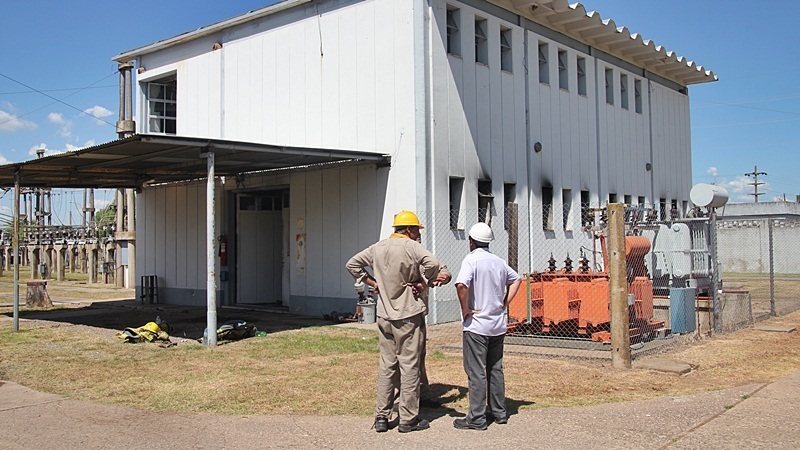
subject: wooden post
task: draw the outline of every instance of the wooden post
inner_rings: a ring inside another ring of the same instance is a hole
[[[625,241],[624,218],[624,205],[620,203],[610,203],[608,207],[608,231],[609,275],[611,311],[611,328],[612,366],[617,369],[631,369],[631,359],[628,298]]]

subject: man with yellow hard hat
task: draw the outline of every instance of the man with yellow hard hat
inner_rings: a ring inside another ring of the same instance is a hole
[[[419,417],[420,371],[425,345],[425,316],[427,312],[427,284],[436,285],[450,281],[449,273],[438,276],[443,267],[437,258],[420,244],[420,229],[424,228],[415,213],[404,210],[395,215],[393,225],[394,231],[389,237],[378,242],[353,256],[346,264],[347,271],[358,281],[369,284],[379,295],[376,312],[379,338],[380,357],[377,386],[377,399],[374,425],[377,432],[386,432],[395,398],[395,389],[400,390],[399,421],[398,430],[403,433],[430,428],[428,421]],[[374,278],[366,271],[365,267],[372,267]]]

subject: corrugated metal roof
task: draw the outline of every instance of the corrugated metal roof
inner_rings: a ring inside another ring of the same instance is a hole
[[[565,0],[536,1],[532,0],[511,0],[517,10],[537,22],[612,55],[629,62],[646,70],[685,86],[707,82],[717,81],[717,76],[713,72],[666,49],[650,40],[645,40],[639,33],[632,33],[625,27],[618,27],[612,19],[601,19],[600,14],[594,11],[588,12],[581,3],[570,4]]]
[[[583,5],[579,3],[569,4],[567,0],[509,0],[514,12],[543,25],[587,44],[651,72],[684,86],[707,82],[717,81],[717,77],[713,72],[666,49],[650,40],[644,40],[640,34],[631,32],[625,27],[618,27],[612,19],[604,19],[595,11],[587,12]],[[125,62],[150,53],[217,32],[306,3],[312,0],[286,0],[272,5],[257,9],[238,16],[132,50],[118,54],[113,59],[119,62]],[[507,9],[508,2],[492,2]]]
[[[221,140],[158,135],[135,135],[130,137],[71,152],[63,153],[23,162],[0,165],[0,187],[10,187],[15,185],[15,173],[20,172],[20,186],[31,187],[92,188],[135,188],[147,183],[162,183],[207,178],[207,161],[204,155],[207,151],[215,154],[215,175],[220,176],[234,176],[247,173],[305,167],[337,162],[390,164],[390,156],[368,152],[291,147]]]

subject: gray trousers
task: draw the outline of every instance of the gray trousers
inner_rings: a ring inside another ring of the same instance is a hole
[[[503,368],[503,352],[505,335],[495,336],[484,336],[466,331],[463,334],[463,365],[468,378],[469,400],[469,412],[466,419],[472,423],[481,424],[486,423],[487,405],[494,418],[505,418],[507,414],[505,406],[505,388]]]
[[[400,402],[398,410],[401,424],[411,424],[416,420],[419,412],[420,374],[421,355],[425,348],[424,336],[422,326],[424,319],[423,313],[406,319],[391,321],[378,317],[377,321],[379,336],[380,362],[378,372],[377,388],[376,417],[390,417],[395,397],[395,388],[400,390]]]

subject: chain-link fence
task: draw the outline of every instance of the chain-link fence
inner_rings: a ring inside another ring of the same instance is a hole
[[[730,219],[722,218],[717,220],[717,234],[721,289],[728,297],[743,296],[750,302],[753,319],[757,321],[772,315],[784,315],[800,309],[800,267],[796,263],[800,254],[800,219],[776,218],[742,219]],[[725,318],[727,305],[722,304],[721,315]]]
[[[791,252],[786,249],[771,252],[776,270],[771,284],[766,262],[767,220],[761,225],[750,250],[742,248],[744,242],[730,233],[728,222],[718,220],[719,234],[711,233],[715,219],[695,212],[698,217],[688,217],[674,209],[667,211],[662,207],[630,206],[625,208],[625,250],[630,336],[633,356],[659,350],[672,343],[694,339],[699,335],[731,331],[748,325],[768,311],[770,291],[779,313],[800,308],[793,291],[800,287],[800,273],[790,274]],[[580,358],[610,358],[611,329],[609,259],[606,209],[583,204],[577,209],[547,205],[532,211],[511,203],[502,212],[481,210],[436,211],[419,215],[427,227],[423,234],[423,243],[457,276],[463,259],[469,252],[467,232],[478,221],[489,222],[496,237],[488,249],[506,261],[523,277],[523,284],[509,305],[507,344],[520,344],[512,350],[546,356]],[[461,311],[455,287],[453,283],[432,290],[429,303],[428,334],[430,345],[460,349]],[[790,243],[794,228],[782,222],[780,234],[773,223],[772,239]],[[718,240],[722,274],[715,272],[715,244]],[[740,267],[732,262],[742,260],[748,263]]]

